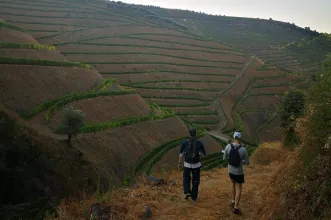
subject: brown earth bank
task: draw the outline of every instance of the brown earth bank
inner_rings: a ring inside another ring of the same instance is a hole
[[[148,83],[140,85],[136,85],[138,86],[155,87],[178,88],[179,89],[183,88],[187,88],[204,89],[214,89],[218,91],[222,91],[223,90],[229,86],[229,83],[225,83],[201,82],[157,82],[155,83]]]
[[[269,141],[276,141],[281,139],[283,133],[282,132],[280,125],[280,115],[277,115],[273,120],[258,130],[256,134],[262,142]]]
[[[131,63],[138,62],[164,62],[176,64],[189,64],[205,66],[231,68],[231,67],[238,68],[243,68],[244,63],[239,64],[235,63],[212,62],[196,60],[191,60],[183,58],[179,58],[167,56],[155,55],[133,54],[128,54],[124,55],[114,54],[105,55],[99,54],[67,54],[68,60],[79,62],[95,63],[102,62],[126,62]],[[141,50],[142,53],[145,50]]]
[[[41,31],[43,32],[36,31],[38,32],[34,31],[29,31],[29,32],[34,38],[38,40],[40,38],[42,38],[52,36],[55,34],[57,34],[57,32],[50,31],[46,32]]]
[[[201,98],[207,100],[205,101],[210,100],[215,98],[217,94],[216,92],[202,92],[198,91],[182,90],[165,90],[145,89],[136,89],[137,93],[142,96],[178,96],[194,98]]]
[[[124,22],[120,22],[104,20],[96,20],[92,18],[81,19],[69,18],[63,18],[59,17],[57,18],[53,18],[49,17],[49,18],[45,17],[39,18],[41,17],[31,17],[23,15],[9,15],[3,14],[1,15],[4,20],[9,20],[12,22],[23,22],[21,21],[28,22],[45,23],[45,25],[50,24],[58,24],[60,23],[74,25],[79,25],[83,27],[87,27],[89,26],[93,27],[98,26],[113,26],[125,24]]]
[[[50,60],[55,61],[66,61],[66,59],[60,52],[56,51],[52,51],[33,49],[6,49],[0,48],[0,52],[2,56],[9,57],[19,58],[34,59]]]
[[[180,145],[175,148],[171,150],[160,159],[157,164],[153,167],[153,171],[154,171],[156,175],[161,173],[163,171],[169,172],[169,170],[173,170],[177,168],[178,161],[180,148]],[[222,148],[215,140],[208,135],[206,135],[200,139],[204,145],[207,155],[212,153],[221,152]]]
[[[0,161],[1,183],[0,192],[1,196],[0,203],[0,219],[35,219],[36,216],[47,209],[51,209],[58,204],[63,197],[68,196],[73,196],[79,198],[83,198],[83,185],[85,193],[89,194],[94,192],[97,184],[97,174],[94,169],[92,164],[83,159],[81,152],[75,148],[70,147],[67,142],[58,141],[43,135],[37,131],[31,128],[20,118],[15,114],[6,110],[0,105],[1,134]],[[16,120],[14,127],[11,120]]]
[[[233,127],[233,123],[231,115],[232,108],[236,100],[240,99],[248,85],[249,82],[255,77],[272,76],[276,76],[282,74],[284,74],[284,72],[276,70],[266,71],[257,71],[257,69],[261,67],[264,63],[262,61],[256,58],[253,62],[248,68],[242,76],[231,89],[220,98],[221,104],[222,102],[223,109],[228,119],[227,129],[228,128]]]
[[[221,50],[225,50],[224,49],[230,53],[236,54],[240,54],[242,53],[238,52],[235,51],[231,48],[223,44],[218,43],[213,41],[205,41],[197,39],[191,39],[190,35],[186,38],[170,36],[156,36],[145,34],[147,35],[140,35],[139,37],[146,39],[156,40],[168,42],[181,43],[196,45],[198,45],[204,47],[209,47]]]
[[[94,164],[94,165],[103,176],[111,177],[113,181],[118,183],[130,169],[133,164],[143,155],[150,150],[164,143],[174,139],[188,135],[187,127],[178,117],[162,120],[150,121],[137,124],[99,132],[92,134],[87,134],[81,135],[72,141],[72,145],[82,151],[84,158]]]
[[[228,76],[222,76],[212,75],[214,76],[203,75],[183,74],[167,72],[158,72],[154,73],[150,73],[128,74],[102,74],[104,78],[109,78],[107,77],[116,78],[119,83],[129,83],[144,82],[162,80],[190,80],[213,81],[211,80],[219,81],[230,82],[234,80],[234,77]]]
[[[38,42],[29,34],[24,32],[18,31],[15,30],[2,27],[0,27],[0,38],[1,42],[18,43],[28,43],[37,44]]]
[[[142,98],[138,95],[121,95],[123,96],[105,97],[100,97],[89,99],[80,100],[76,102],[69,103],[66,107],[71,106],[75,109],[82,110],[85,114],[84,124],[88,125],[90,124],[103,123],[134,117],[145,116],[150,114],[151,110]],[[62,120],[63,114],[63,108],[59,109],[51,119],[48,125],[54,130],[60,126]],[[42,113],[37,116],[33,118],[31,122],[42,124],[45,120],[45,113]]]
[[[49,101],[52,99],[59,98],[67,94],[78,92],[86,92],[93,88],[97,82],[103,81],[103,77],[97,72],[93,70],[67,67],[34,66],[16,65],[9,65],[5,64],[0,66],[0,84],[1,93],[0,98],[5,106],[17,112],[22,113],[27,110],[31,109],[44,102]]]
[[[252,86],[256,86],[261,85],[265,86],[270,85],[287,84],[293,83],[292,82],[300,79],[301,77],[297,75],[289,75],[289,76],[277,78],[269,79],[259,80],[252,84]]]
[[[84,30],[79,32],[70,33],[70,39],[66,36],[58,36],[54,37],[51,39],[47,39],[41,40],[41,43],[48,44],[60,43],[69,42],[74,42],[82,40],[84,40],[84,42],[90,42],[91,40],[92,39],[100,37],[114,36],[119,35],[125,35],[138,33],[155,34],[174,34],[178,35],[185,36],[183,33],[171,30],[161,28],[145,26],[143,25],[135,25],[137,26],[121,27],[104,27],[96,28],[88,30]]]
[[[144,100],[156,103],[160,105],[164,104],[167,105],[186,104],[201,104],[204,102],[197,100],[180,99],[156,99],[144,98]]]
[[[125,52],[129,53],[140,52],[153,53],[157,53],[174,56],[180,56],[189,58],[200,59],[205,59],[211,61],[232,61],[245,63],[249,60],[249,56],[241,56],[229,54],[214,53],[204,52],[209,49],[207,49],[190,47],[190,46],[183,47],[183,50],[178,50],[180,45],[176,45],[165,43],[151,42],[147,42],[139,40],[120,38],[112,38],[112,44],[120,44],[125,45],[123,46],[89,45],[85,44],[72,44],[60,46],[60,45],[56,48],[62,52],[101,53],[108,53],[119,52],[123,53]],[[185,50],[186,47],[190,49],[200,50],[202,51],[189,51]],[[148,46],[165,47],[165,49],[157,48],[150,47]],[[133,46],[125,46],[127,44],[131,45]],[[146,46],[142,47],[139,46]],[[137,47],[134,46],[137,45]]]
[[[180,43],[172,42],[155,42],[148,39],[135,39],[127,38],[124,36],[119,35],[118,37],[114,36],[107,38],[94,40],[90,40],[84,43],[89,43],[94,44],[92,43],[109,44],[130,44],[146,46],[146,47],[151,46],[159,46],[163,47],[180,49],[197,50],[202,50],[206,52],[210,52],[212,54],[216,54],[220,52],[227,53],[227,54],[232,51],[222,51],[217,48],[208,48],[199,46],[199,44],[195,45],[184,45]],[[88,46],[92,48],[99,48],[101,46],[95,45],[86,45],[82,44],[85,46]],[[228,55],[231,56],[240,57],[242,57],[235,54]],[[106,45],[105,48],[108,52],[109,51]],[[68,45],[63,45],[64,47]],[[212,58],[210,59],[214,59],[216,58]],[[68,46],[70,45],[69,43]]]
[[[284,86],[285,87],[270,87],[258,88],[254,88],[250,89],[249,93],[247,94],[255,94],[266,93],[279,94],[283,94],[287,91],[289,91],[292,86],[290,87],[289,85],[288,87]]]
[[[246,141],[253,142],[256,140],[256,130],[260,125],[264,123],[269,119],[270,115],[266,114],[268,113],[260,112],[251,112],[244,114],[241,119],[243,123],[244,128],[242,133],[243,137]]]
[[[22,22],[9,22],[9,23],[17,26],[22,27],[29,31],[30,30],[36,30],[49,31],[49,33],[51,33],[56,34],[52,31],[58,31],[56,32],[65,31],[70,31],[82,29],[83,27],[72,26],[64,24],[62,25],[46,24],[42,24],[42,22],[39,23],[41,24],[33,24],[23,23],[24,19]],[[31,31],[29,33],[35,37],[35,32]],[[44,32],[39,32],[42,33]]]
[[[169,107],[169,109],[171,109],[175,111],[176,112],[184,113],[185,112],[197,112],[195,113],[202,112],[209,112],[218,110],[216,105],[214,104],[209,105],[211,106],[201,107]]]
[[[278,143],[265,143],[258,148],[263,149],[263,158],[260,157],[260,153],[253,154],[251,158],[251,164],[244,167],[245,175],[245,181],[239,207],[241,215],[237,216],[233,215],[229,206],[231,199],[231,183],[228,174],[227,168],[220,169],[216,169],[209,171],[201,171],[198,201],[193,206],[190,200],[183,200],[182,177],[182,172],[174,171],[169,174],[160,172],[158,176],[164,178],[169,184],[157,187],[148,185],[144,180],[140,181],[139,187],[114,190],[112,193],[110,202],[105,202],[103,206],[107,206],[111,207],[111,215],[110,219],[142,219],[147,206],[151,209],[152,215],[152,219],[158,219],[163,220],[174,219],[183,220],[192,219],[213,220],[217,219],[232,220],[238,219],[255,220],[257,216],[256,208],[262,206],[265,201],[264,192],[265,187],[270,185],[273,180],[274,176],[280,169],[285,160],[286,156],[280,158],[279,155],[286,154],[290,154]],[[82,206],[78,207],[75,202],[68,201],[60,206],[60,212],[63,220],[72,219],[81,219]],[[83,206],[88,211],[95,199],[91,198],[84,201]],[[266,162],[264,158],[268,158]]]
[[[191,121],[218,121],[219,119],[219,115],[192,115],[190,116],[185,116],[185,118]]]
[[[248,97],[244,100],[238,105],[237,104],[236,111],[239,112],[244,111],[248,109],[264,109],[266,110],[271,109],[276,110],[278,105],[280,105],[282,98],[282,96],[272,95],[274,96],[266,96],[260,95],[262,96],[252,96]]]
[[[139,72],[144,71],[148,72],[155,71],[178,71],[182,72],[203,73],[209,73],[217,75],[218,74],[227,74],[234,75],[234,76],[239,74],[241,70],[239,69],[231,69],[212,67],[188,66],[184,66],[176,65],[176,63],[171,64],[173,65],[163,64],[132,64],[128,61],[127,64],[93,64],[94,67],[100,72],[113,72],[117,73],[128,72]],[[147,62],[154,62],[152,61],[144,61]],[[195,64],[190,64],[193,65]]]

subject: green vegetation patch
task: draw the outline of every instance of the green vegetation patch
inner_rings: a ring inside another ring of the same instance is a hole
[[[47,112],[45,117],[46,121],[49,121],[50,118],[54,113],[56,111],[63,106],[74,101],[76,101],[84,99],[93,98],[103,96],[110,96],[123,95],[136,94],[136,91],[134,90],[121,90],[117,91],[110,91],[94,92],[82,93],[71,96],[64,98],[61,99],[49,108]]]
[[[28,33],[29,32],[25,29],[11,24],[5,22],[1,22],[0,20],[0,27],[6,28],[22,32]]]
[[[179,74],[196,75],[200,75],[217,76],[221,76],[236,77],[235,75],[227,74],[210,73],[188,72],[177,71],[159,70],[154,70],[152,71],[144,71],[126,72],[99,72],[102,74],[110,74],[117,75],[134,74],[140,74],[157,73],[168,73]]]
[[[219,60],[215,61],[215,60],[192,58],[185,56],[179,56],[164,54],[160,53],[144,52],[63,52],[63,54],[72,55],[81,55],[79,54],[86,55],[145,55],[158,56],[162,56],[174,58],[189,60],[207,62],[216,63],[220,63],[239,64],[244,64],[243,62],[231,61],[227,61]]]
[[[23,43],[8,43],[0,42],[0,48],[18,49],[35,49],[44,50],[55,51],[56,49],[56,47],[51,45],[33,44]]]
[[[4,57],[0,57],[0,64],[7,64],[26,65],[30,65],[49,66],[70,67],[75,67],[88,69],[92,69],[91,65],[87,64],[80,63],[76,62],[71,62],[53,61],[49,60],[29,59],[22,58]]]

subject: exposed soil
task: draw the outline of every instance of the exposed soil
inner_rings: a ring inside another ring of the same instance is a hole
[[[169,119],[145,122],[129,126],[121,127],[116,129],[108,130],[94,134],[87,134],[79,136],[79,138],[73,140],[73,146],[76,147],[82,151],[86,159],[94,164],[100,172],[107,176],[112,175],[112,180],[118,180],[123,178],[125,173],[128,172],[132,165],[145,153],[153,148],[158,146],[163,143],[184,136],[188,133],[186,125],[179,119],[176,117]]]
[[[252,86],[263,85],[276,85],[281,84],[290,83],[296,80],[300,79],[299,76],[295,75],[290,75],[290,76],[279,78],[268,79],[260,80],[256,82],[253,84],[252,85]]]
[[[52,24],[56,23],[59,24],[59,23],[75,25],[88,26],[104,26],[108,25],[110,26],[124,24],[123,22],[119,22],[103,20],[84,19],[66,18],[50,18],[30,17],[22,15],[10,15],[2,14],[2,16],[5,20],[9,20],[15,22],[25,21],[26,22],[32,22],[43,23],[48,24],[46,23]]]
[[[155,164],[154,168],[154,172],[159,173],[161,173],[163,168],[166,171],[172,170],[177,168],[179,153],[180,149],[180,145],[175,148],[171,150],[161,158],[157,164]],[[207,155],[212,153],[219,152],[222,150],[222,146],[221,146],[212,138],[208,135],[200,139],[204,145]]]
[[[237,106],[236,111],[240,112],[241,111],[245,111],[245,110],[250,108],[253,109],[269,109],[273,108],[273,110],[275,110],[277,105],[279,105],[282,98],[281,96],[251,96],[247,98],[238,105]]]
[[[68,104],[68,106],[73,106],[74,109],[78,109],[82,110],[86,114],[84,122],[86,125],[105,122],[109,122],[122,119],[134,117],[144,116],[148,115],[152,111],[142,98],[138,95],[122,95],[124,96],[102,97],[96,97],[98,98],[79,100],[79,101]],[[53,129],[55,129],[61,124],[63,114],[62,109],[58,110],[52,118],[49,125]],[[43,120],[38,122],[44,121],[45,114],[41,114],[41,120]]]
[[[249,93],[247,94],[252,94],[267,93],[284,94],[285,92],[289,90],[290,87],[289,87],[283,86],[285,87],[272,87],[258,88],[254,88],[250,89]]]
[[[217,110],[216,106],[212,105],[208,106],[198,107],[169,107],[169,109],[171,109],[177,112],[209,112]]]
[[[282,134],[280,126],[280,116],[276,116],[276,118],[261,129],[259,130],[257,134],[261,141],[263,142],[274,141],[279,141],[282,136]]]
[[[231,115],[232,108],[235,103],[236,100],[240,99],[248,84],[254,77],[260,77],[268,75],[269,76],[276,76],[284,73],[281,73],[283,72],[277,70],[271,71],[257,71],[256,69],[260,67],[264,63],[260,60],[255,58],[255,60],[246,71],[243,75],[229,91],[220,98],[225,114],[227,115],[228,121],[227,127],[233,127],[233,123]]]
[[[219,120],[219,116],[217,115],[194,115],[190,116],[187,116],[187,118],[191,121],[215,121]]]
[[[215,97],[218,94],[215,92],[203,92],[184,90],[164,90],[146,89],[136,89],[138,94],[139,94],[142,96],[179,96],[196,98],[200,98],[204,99],[209,100]]]
[[[97,81],[102,81],[103,77],[97,72],[92,70],[76,68],[66,67],[34,66],[16,65],[0,65],[1,70],[0,73],[0,89],[1,87],[0,98],[7,108],[20,112],[31,109],[44,102],[56,98],[58,98],[64,95],[76,92],[86,92],[95,86]]]
[[[50,60],[55,61],[66,61],[65,57],[59,52],[57,51],[52,51],[33,49],[7,49],[1,48],[0,51],[1,55],[7,57],[21,58],[34,59]]]
[[[162,80],[199,80],[203,81],[206,80],[210,81],[212,80],[228,82],[234,80],[234,78],[229,76],[219,76],[215,75],[215,76],[202,75],[182,74],[165,72],[159,72],[155,73],[151,73],[131,74],[103,74],[103,77],[106,78],[110,77],[112,78],[116,78],[119,83],[127,83],[144,82]]]
[[[135,39],[125,38],[125,36],[121,37],[115,37],[92,40],[91,40],[86,43],[90,43],[111,44],[134,44],[148,46],[159,46],[172,48],[185,49],[189,49],[200,50],[216,52],[226,52],[228,53],[230,51],[221,51],[217,48],[213,49],[214,48],[208,48],[202,47],[198,44],[194,46],[188,45],[183,45],[179,43],[173,42],[155,42],[151,41],[148,39]],[[95,48],[100,46],[94,46]],[[235,54],[231,55],[234,56],[234,55]],[[195,52],[198,53],[200,52]]]
[[[9,22],[12,24],[17,26],[22,27],[28,30],[37,30],[52,31],[59,31],[57,32],[64,31],[69,31],[81,29],[82,27],[71,26],[66,24],[60,25],[54,25],[36,24],[31,24],[16,22]],[[35,37],[36,37],[34,32],[31,32],[31,34]],[[52,32],[54,35],[56,33]],[[40,23],[42,23],[41,20]],[[26,20],[21,20],[24,21]]]
[[[157,83],[150,83],[142,84],[142,86],[151,87],[159,87],[176,88],[180,88],[178,89],[185,88],[193,88],[200,89],[198,88],[211,89],[216,89],[220,91],[228,87],[228,84],[226,83],[221,83],[203,82],[159,82]]]
[[[113,72],[117,73],[126,72],[147,71],[145,72],[156,71],[178,71],[183,72],[202,73],[223,74],[227,74],[236,75],[240,73],[240,69],[227,69],[223,68],[207,67],[185,66],[179,66],[174,63],[173,65],[159,64],[130,64],[130,62],[126,63],[128,64],[98,64],[94,65],[98,71],[103,72]]]
[[[243,68],[244,63],[240,64],[230,63],[216,62],[212,62],[193,60],[184,59],[172,57],[165,56],[151,55],[135,54],[119,55],[115,54],[109,55],[105,55],[75,54],[67,54],[68,60],[92,63],[97,62],[126,62],[130,63],[139,62],[164,62],[176,64],[189,64],[205,66],[218,67],[224,67],[228,68],[230,67],[239,68]]]
[[[171,48],[195,49],[200,50],[203,48],[198,48],[184,45],[181,48],[181,45],[168,43],[156,42],[140,40],[129,39],[121,38],[112,38],[112,44],[128,44],[132,45],[147,46],[143,48],[142,47],[128,46],[117,46],[95,45],[86,45],[82,44],[76,45],[77,44],[58,46],[57,49],[63,52],[96,52],[100,53],[111,52],[138,52],[155,53],[159,53],[167,55],[177,56],[181,56],[189,58],[204,59],[211,61],[216,61],[220,60],[225,61],[233,61],[245,63],[249,60],[249,57],[240,56],[228,54],[223,54],[193,51],[177,50]],[[162,49],[147,47],[149,46],[165,47],[169,49]],[[208,51],[210,49],[203,49]]]
[[[114,27],[96,28],[88,30],[86,30],[78,32],[70,33],[70,37],[64,35],[53,37],[55,38],[41,40],[41,43],[47,44],[51,44],[65,42],[73,42],[81,40],[89,40],[92,38],[111,36],[122,35],[132,34],[139,33],[143,33],[150,34],[148,33],[157,34],[174,34],[178,35],[185,36],[183,33],[166,29],[146,26],[142,26],[136,25],[138,26],[118,27]]]
[[[262,112],[251,112],[244,115],[243,114],[242,120],[244,127],[244,131],[242,132],[243,138],[247,141],[255,141],[256,137],[256,131],[257,127],[267,121],[269,116],[266,113]]]
[[[0,27],[0,38],[1,42],[20,43],[29,43],[36,44],[38,43],[30,34],[15,30],[2,27]]]
[[[220,50],[229,49],[229,47],[222,44],[216,42],[210,41],[197,40],[188,38],[182,38],[170,36],[152,36],[147,34],[145,35],[140,35],[139,37],[143,38],[148,39],[158,40],[167,42],[182,43],[197,45],[207,47],[211,47],[216,48]],[[238,54],[238,52],[231,50],[225,50],[228,51],[230,53]]]
[[[159,104],[174,104],[172,105],[177,104],[200,104],[204,102],[197,100],[175,99],[153,99],[145,98],[144,100],[153,102]]]

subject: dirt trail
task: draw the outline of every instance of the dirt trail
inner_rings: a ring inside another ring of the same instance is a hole
[[[256,216],[257,207],[261,206],[266,198],[264,196],[264,189],[270,184],[273,177],[280,167],[281,162],[275,161],[270,164],[265,166],[254,163],[245,167],[245,183],[243,186],[243,193],[239,207],[242,213],[237,216],[232,213],[229,205],[231,198],[231,184],[228,175],[227,168],[223,169],[218,169],[211,171],[202,171],[201,176],[201,181],[199,189],[199,195],[197,203],[193,205],[190,200],[184,200],[183,197],[181,172],[173,171],[169,178],[171,180],[176,180],[177,185],[171,185],[156,187],[142,185],[138,188],[120,192],[114,192],[113,198],[114,202],[113,206],[117,206],[122,211],[119,211],[117,217],[128,220],[135,219],[139,219],[138,217],[144,210],[146,206],[152,207],[153,219],[158,220],[170,220],[174,219],[179,220],[193,219],[208,220],[223,219],[221,220],[234,219],[254,220]],[[281,149],[277,149],[278,153],[283,151]],[[269,152],[269,148],[264,153]],[[254,162],[259,161],[254,158]],[[123,209],[127,210],[123,213]]]

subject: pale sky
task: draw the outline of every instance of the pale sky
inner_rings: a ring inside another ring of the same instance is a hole
[[[309,27],[313,30],[318,30],[316,31],[331,33],[331,0],[121,0],[122,2],[147,5],[154,5],[166,8],[170,8],[185,9],[204,12],[210,14],[217,14],[240,17],[264,18],[278,20],[293,23],[301,27]]]

